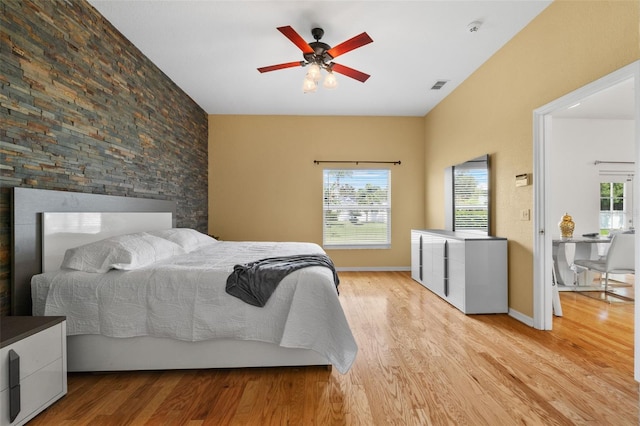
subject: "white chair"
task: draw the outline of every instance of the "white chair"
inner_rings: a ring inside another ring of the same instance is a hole
[[[604,292],[608,291],[609,274],[635,274],[635,234],[630,234],[620,233],[613,236],[607,253],[604,257],[597,260],[578,259],[573,262],[577,265],[604,274],[605,281],[604,286]]]

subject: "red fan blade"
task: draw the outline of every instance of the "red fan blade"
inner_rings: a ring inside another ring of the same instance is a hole
[[[314,53],[313,49],[291,26],[285,26],[281,27],[276,28],[298,47],[304,54]]]
[[[364,83],[370,76],[370,75],[364,73],[354,69],[332,62],[331,65],[332,71],[334,71]]]
[[[343,54],[372,42],[374,42],[366,32],[360,34],[330,49],[326,52],[333,58],[335,58]]]
[[[258,71],[261,73],[273,71],[288,68],[295,67],[299,67],[303,65],[305,61],[297,61],[293,62],[285,63],[264,67],[258,68]]]

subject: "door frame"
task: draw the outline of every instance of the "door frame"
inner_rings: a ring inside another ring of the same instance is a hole
[[[552,230],[555,225],[548,211],[547,184],[549,180],[549,159],[547,154],[550,150],[551,139],[552,113],[569,107],[592,95],[629,79],[634,79],[635,115],[635,138],[634,168],[635,174],[639,176],[640,164],[640,61],[636,61],[624,67],[536,109],[533,113],[534,165],[533,181],[534,203],[533,209],[534,213],[533,229],[534,251],[533,310],[534,314],[533,323],[534,327],[541,330],[551,330],[553,318],[552,305]],[[636,303],[634,313],[635,347],[639,348],[640,336],[640,303]],[[635,379],[640,382],[640,358],[636,353],[635,360]],[[639,223],[640,208],[636,207],[639,203],[634,203],[633,216],[634,225]],[[640,200],[640,185],[634,185],[632,197],[636,200]],[[640,264],[640,252],[636,249],[635,258],[636,270]],[[638,301],[640,286],[635,285],[635,296]],[[636,247],[640,247],[640,237],[636,232]]]

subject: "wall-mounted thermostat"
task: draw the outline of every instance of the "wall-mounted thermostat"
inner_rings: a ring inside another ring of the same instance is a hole
[[[516,175],[516,180],[515,178],[516,183],[516,187],[525,186],[529,185],[529,174],[518,174],[520,175]]]

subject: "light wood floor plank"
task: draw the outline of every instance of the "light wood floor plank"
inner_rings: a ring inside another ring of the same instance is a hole
[[[535,330],[506,315],[482,315],[466,316],[415,282],[404,272],[342,272],[340,299],[359,346],[358,356],[351,370],[345,376],[323,367],[137,372],[101,374],[69,374],[67,395],[33,420],[31,425],[373,425],[638,425],[638,385],[633,378],[633,303],[609,303],[576,293],[561,292],[564,317],[554,319],[554,330],[549,332]]]

